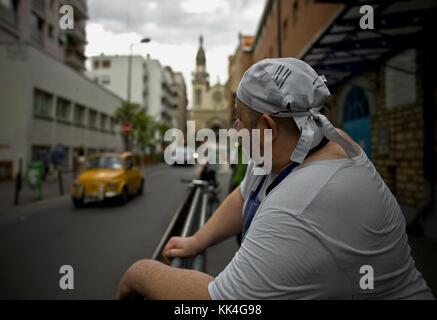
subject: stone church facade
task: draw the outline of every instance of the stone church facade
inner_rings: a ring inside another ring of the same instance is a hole
[[[209,76],[206,67],[206,58],[205,51],[203,47],[203,37],[200,35],[199,42],[199,48],[196,57],[196,67],[193,73],[192,84],[192,107],[189,112],[188,119],[194,121],[196,126],[196,130],[204,128],[209,128],[217,131],[220,129],[226,129],[230,127],[229,118],[230,118],[228,104],[226,100],[225,87],[219,81],[214,85],[210,87]]]

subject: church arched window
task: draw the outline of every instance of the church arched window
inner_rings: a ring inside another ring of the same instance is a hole
[[[201,106],[202,104],[202,93],[200,89],[196,89],[195,92],[195,103],[197,106]]]

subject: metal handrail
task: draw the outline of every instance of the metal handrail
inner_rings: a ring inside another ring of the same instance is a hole
[[[209,194],[205,192],[203,195],[202,199],[202,203],[199,222],[198,227],[198,229],[202,228],[205,223],[206,223],[207,219],[209,203]],[[205,269],[206,261],[205,256],[205,252],[202,252],[195,257],[192,265],[192,269],[198,271],[204,271]]]
[[[182,181],[191,183],[191,190],[190,192],[179,207],[166,230],[153,254],[152,259],[157,260],[161,260],[161,254],[166,244],[172,236],[188,237],[192,235],[204,225],[212,212],[211,195],[213,189],[206,181],[200,180]],[[171,266],[179,268],[186,268],[201,271],[205,270],[206,261],[205,252],[201,252],[197,256],[189,258],[174,258],[171,262]]]
[[[176,211],[176,212],[171,221],[160,240],[153,254],[151,259],[156,260],[160,260],[161,255],[167,242],[171,237],[175,231],[178,227],[178,223],[183,219],[184,212],[186,212],[188,205],[193,197],[195,190],[191,189],[187,194],[183,202],[179,206]]]
[[[180,235],[182,237],[186,237],[190,236],[192,231],[195,220],[196,214],[198,211],[200,195],[201,195],[201,187],[196,187],[195,189],[195,193],[193,199],[191,203],[190,210],[186,219],[184,225],[183,229]],[[176,267],[182,267],[184,265],[184,261],[182,261],[187,259],[175,258],[171,261],[171,266]]]

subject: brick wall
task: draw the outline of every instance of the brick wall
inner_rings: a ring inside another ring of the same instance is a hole
[[[377,131],[381,128],[387,128],[389,135],[389,146],[388,153],[384,154],[376,152],[373,157],[373,161],[381,175],[394,193],[401,204],[417,208],[422,204],[424,197],[424,184],[422,164],[423,160],[423,131],[421,91],[420,77],[416,76],[416,103],[399,106],[387,110],[386,106],[384,85],[385,81],[385,76],[384,67],[375,72],[380,84],[376,93],[376,111],[372,118],[372,144],[377,148],[380,138]]]
[[[423,157],[423,131],[421,89],[420,77],[416,75],[416,101],[410,104],[400,105],[390,109],[386,107],[385,80],[385,67],[381,66],[360,76],[367,79],[368,83],[372,85],[375,98],[375,108],[371,117],[372,161],[380,174],[401,205],[419,208],[424,200]],[[341,116],[340,95],[349,84],[346,84],[333,92],[333,98],[330,103],[330,114],[334,123],[341,128]],[[434,152],[437,156],[437,146]]]

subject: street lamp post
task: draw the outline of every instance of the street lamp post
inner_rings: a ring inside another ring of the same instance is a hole
[[[133,48],[136,43],[132,43],[131,45],[130,43],[130,48],[128,60],[127,84],[127,98],[126,96],[127,105],[130,105],[131,101],[131,96],[132,76],[132,64],[133,52]],[[127,152],[130,148],[129,133],[125,132],[127,133],[124,133],[125,147],[125,148]],[[147,43],[151,41],[150,38],[144,38],[138,43]]]

